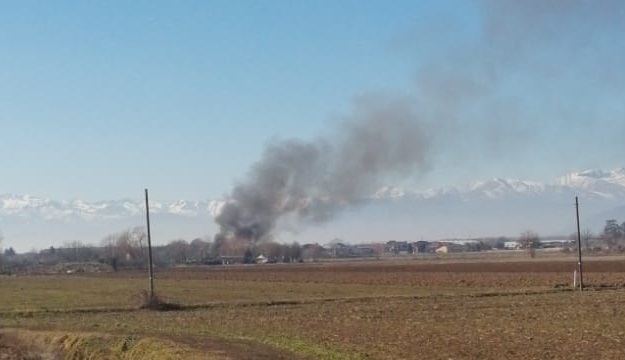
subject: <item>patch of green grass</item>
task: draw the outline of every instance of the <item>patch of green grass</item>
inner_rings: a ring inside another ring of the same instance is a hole
[[[359,360],[363,358],[356,354],[350,354],[339,349],[325,347],[309,341],[305,341],[297,338],[293,338],[273,336],[269,336],[260,340],[262,342],[271,346],[288,350],[294,353],[312,356],[319,359],[336,360]]]

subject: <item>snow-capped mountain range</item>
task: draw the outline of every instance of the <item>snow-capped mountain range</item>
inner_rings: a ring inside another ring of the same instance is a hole
[[[339,236],[362,239],[378,231],[379,236],[407,237],[415,235],[421,237],[462,237],[513,234],[526,228],[537,228],[546,232],[562,233],[569,230],[567,214],[575,196],[579,196],[587,222],[597,231],[606,217],[616,217],[621,221],[625,220],[625,167],[610,171],[589,170],[567,174],[549,184],[522,180],[496,178],[488,181],[479,181],[460,187],[437,188],[420,191],[385,186],[372,195],[364,210],[343,216],[329,224],[310,227],[294,235],[294,239],[302,242],[325,236],[332,238]],[[0,194],[0,228],[5,236],[5,244],[21,248],[42,247],[78,239],[93,242],[106,235],[132,225],[142,224],[145,211],[144,199],[130,199],[90,202],[79,200],[64,201],[28,195]],[[150,201],[150,209],[166,242],[174,238],[203,236],[216,231],[212,219],[224,202],[220,200],[172,201]],[[451,230],[443,224],[450,220],[456,224]],[[308,234],[310,239],[297,239]],[[376,228],[366,230],[367,226]]]
[[[619,168],[608,172],[600,170],[589,170],[567,174],[561,177],[551,184],[547,184],[533,181],[496,178],[486,181],[477,181],[463,187],[434,188],[423,191],[412,191],[394,187],[383,187],[373,196],[378,199],[389,198],[401,198],[407,196],[423,199],[431,199],[441,197],[456,197],[462,200],[468,200],[480,198],[501,199],[510,196],[538,196],[548,193],[575,193],[584,198],[625,199],[625,168]]]
[[[625,167],[606,172],[601,170],[589,170],[571,173],[561,177],[553,185],[530,181],[496,178],[486,181],[477,181],[463,187],[436,188],[423,191],[408,190],[396,187],[383,187],[371,197],[376,200],[410,198],[426,200],[455,197],[459,200],[466,201],[478,199],[504,199],[512,196],[533,197],[548,194],[574,193],[583,198],[590,199],[625,200]],[[0,216],[39,217],[45,220],[80,218],[84,220],[111,219],[141,215],[145,213],[145,205],[142,199],[130,199],[90,202],[80,200],[60,201],[29,195],[1,194],[0,199]],[[150,213],[193,217],[214,215],[220,204],[221,200],[202,200],[198,201],[176,200],[174,201],[150,201]]]
[[[21,195],[5,194],[0,196],[0,215],[5,216],[34,217],[38,216],[45,220],[69,220],[76,218],[90,221],[100,219],[112,219],[136,216],[145,214],[145,204],[143,200],[133,200],[129,199],[93,202],[88,202],[80,200],[64,201],[59,201],[28,195]],[[158,201],[149,201],[150,212],[154,214],[166,214],[190,217],[200,216],[204,214],[210,214],[217,205],[219,201],[195,201],[177,200],[168,202]]]

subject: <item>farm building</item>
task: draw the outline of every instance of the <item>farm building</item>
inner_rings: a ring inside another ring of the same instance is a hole
[[[504,244],[504,249],[509,250],[517,250],[521,248],[521,246],[519,242],[517,241],[506,241]]]
[[[386,253],[399,254],[410,254],[412,251],[412,244],[406,241],[400,241],[390,240],[392,241],[388,241],[385,245],[385,251]]]
[[[418,253],[424,253],[428,252],[428,247],[429,243],[426,241],[421,240],[413,243],[412,244],[413,253],[417,254]]]
[[[542,248],[563,248],[569,246],[574,247],[572,246],[576,246],[575,241],[574,241],[570,239],[541,239],[540,243]]]
[[[455,253],[464,252],[466,249],[465,245],[453,243],[449,243],[447,244],[442,246],[436,249],[436,253],[439,254]]]

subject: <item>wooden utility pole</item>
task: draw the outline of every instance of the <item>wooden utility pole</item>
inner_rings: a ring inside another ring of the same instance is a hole
[[[148,194],[148,190],[146,187],[145,192],[146,218],[147,228],[148,255],[148,264],[149,286],[149,301],[151,304],[154,298],[153,263],[152,256],[151,237],[150,226],[149,205]]]
[[[580,283],[579,281],[580,291],[583,291],[584,285],[583,281],[582,258],[581,241],[581,237],[579,217],[579,203],[578,198],[576,195],[575,202],[576,213],[577,227],[578,253],[578,263],[579,277]]]

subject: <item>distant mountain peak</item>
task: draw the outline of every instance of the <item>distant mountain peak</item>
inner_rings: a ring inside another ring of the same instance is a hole
[[[572,173],[578,176],[588,177],[595,178],[602,178],[610,175],[610,172],[606,172],[600,169],[586,169],[588,170],[584,170],[577,173]]]
[[[582,215],[586,220],[584,226],[597,231],[608,218],[625,220],[625,167],[608,171],[596,169],[572,172],[551,183],[497,177],[460,186],[437,187],[420,191],[394,186],[385,186],[374,192],[363,208],[337,218],[331,226],[313,227],[307,235],[307,229],[297,235],[297,240],[317,242],[339,235],[354,240],[384,241],[402,236],[408,239],[513,234],[532,228],[541,233],[561,233],[571,231],[571,214],[574,197],[579,195],[583,205]],[[122,229],[144,223],[145,204],[143,199],[122,199],[91,202],[79,199],[66,200],[30,195],[0,194],[0,219],[6,245],[22,247],[26,251],[31,246],[47,247],[74,240],[97,244],[102,238]],[[161,243],[178,238],[192,239],[197,236],[205,236],[217,230],[216,224],[210,219],[220,214],[228,199],[197,200],[191,199],[170,201],[150,200],[150,209],[154,216],[155,241]]]
[[[558,185],[568,187],[582,191],[593,193],[600,196],[609,198],[618,197],[625,195],[625,168],[620,167],[611,171],[604,171],[600,169],[591,169],[567,174],[558,179]]]
[[[99,218],[120,218],[136,216],[145,212],[145,203],[141,200],[126,199],[92,202],[76,199],[69,201],[58,201],[30,195],[0,194],[0,216],[16,216],[28,218],[42,217],[47,220],[75,218],[89,221]],[[166,202],[151,200],[149,205],[152,213],[157,214],[166,214],[189,217],[195,217],[209,213],[209,201],[195,201],[179,200]]]
[[[496,177],[486,181],[477,181],[461,187],[441,187],[419,191],[393,186],[383,186],[370,197],[379,200],[388,199],[398,200],[406,198],[425,199],[431,201],[438,199],[457,199],[464,201],[483,198],[495,200],[510,197],[534,197],[554,193],[570,193],[593,198],[618,199],[625,199],[625,166],[609,171],[598,169],[592,169],[569,173],[561,177],[553,184],[544,184],[540,182]],[[101,218],[107,219],[132,217],[142,214],[145,210],[145,205],[142,199],[126,199],[92,202],[75,199],[70,201],[58,200],[30,195],[0,194],[0,216],[16,216],[28,218],[41,217],[45,219],[80,219],[92,221]],[[223,199],[196,201],[198,200],[150,201],[150,208],[153,213],[187,217],[209,217],[217,215],[224,203]]]
[[[606,171],[599,169],[593,169],[570,173],[561,177],[554,183],[544,183],[528,180],[510,179],[495,177],[489,180],[482,180],[474,181],[465,186],[433,188],[421,191],[410,190],[389,186],[382,187],[375,194],[374,198],[383,199],[397,199],[408,196],[414,196],[425,199],[431,199],[441,197],[457,196],[465,200],[473,198],[481,198],[500,199],[509,196],[536,196],[550,192],[564,192],[577,193],[591,197],[616,198],[625,198],[625,168],[618,168],[611,171]]]

